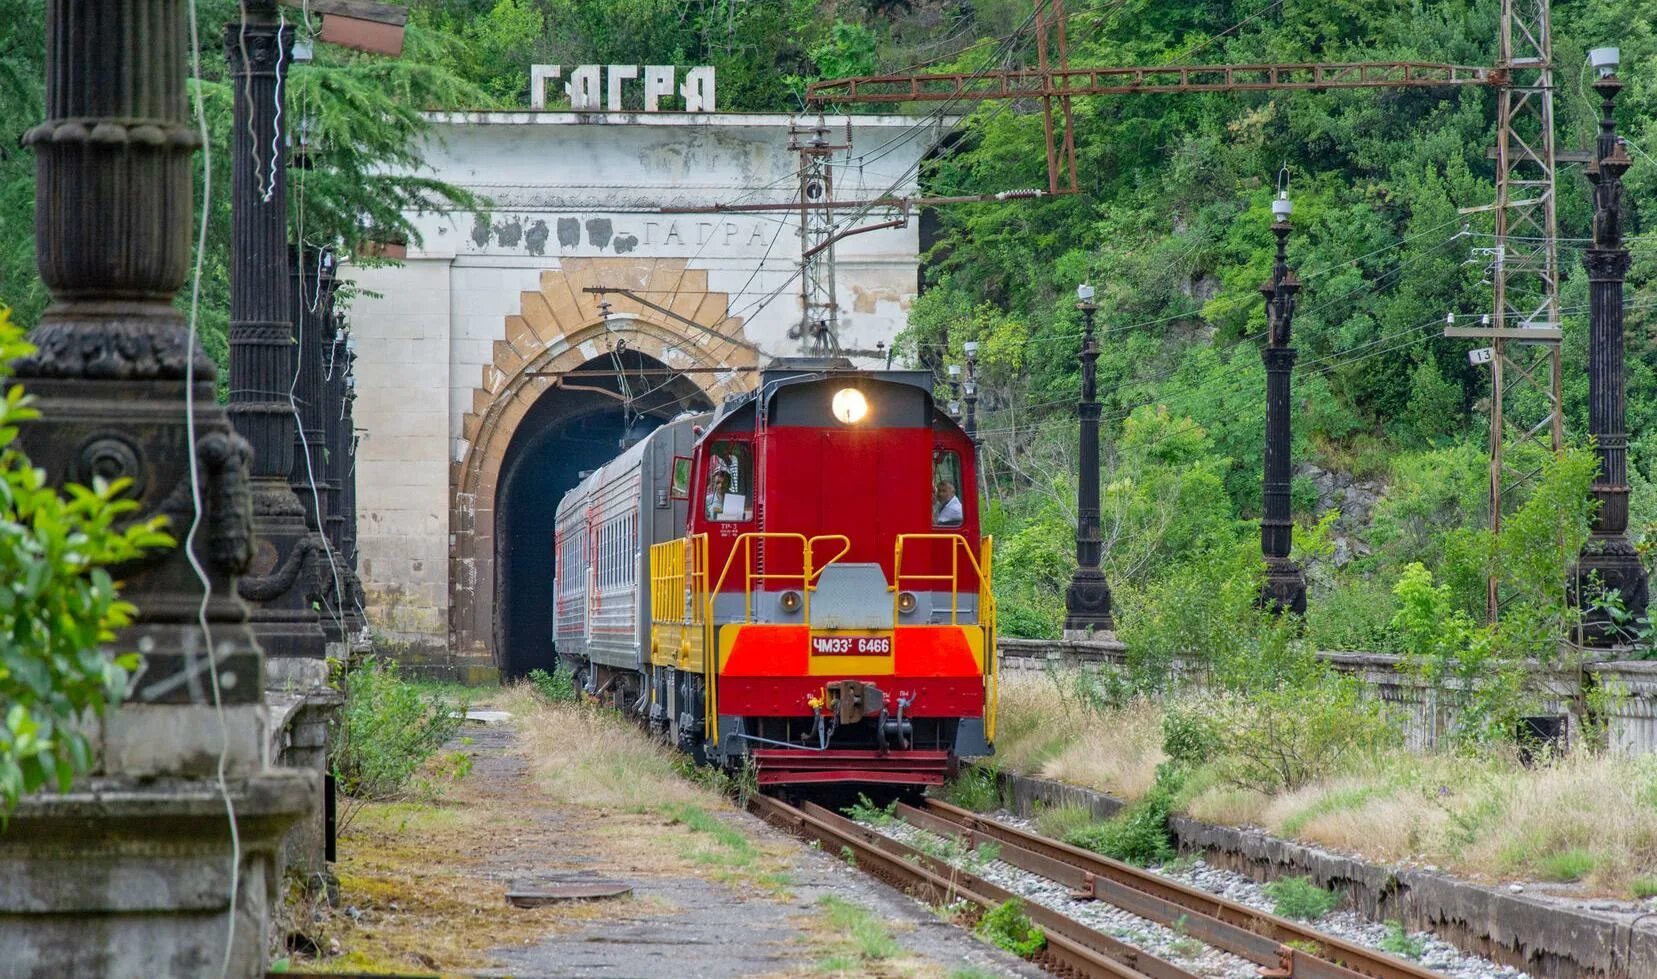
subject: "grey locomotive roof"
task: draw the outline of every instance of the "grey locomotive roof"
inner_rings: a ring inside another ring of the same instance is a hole
[[[856,368],[845,358],[803,358],[774,358],[762,372],[760,384],[755,390],[728,396],[718,409],[713,420],[713,426],[760,397],[768,401],[780,388],[793,384],[822,380],[831,377],[847,379],[867,379],[907,385],[920,388],[929,395],[933,393],[934,379],[930,370],[868,370]]]
[[[589,473],[561,498],[554,515],[561,518],[572,501],[585,498],[595,488],[609,481],[616,473],[625,471],[637,465],[655,439],[664,437],[672,423],[670,422],[652,431],[620,454]],[[699,413],[685,412],[676,417],[673,422],[696,417]]]

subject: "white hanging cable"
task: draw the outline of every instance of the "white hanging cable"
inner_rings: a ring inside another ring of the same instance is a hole
[[[195,542],[203,517],[202,492],[195,420],[195,378],[194,369],[199,323],[200,294],[212,188],[211,146],[202,93],[199,32],[197,22],[196,0],[188,0],[189,12],[194,103],[203,150],[203,202],[198,230],[189,315],[188,339],[185,352],[185,402],[187,443],[193,516],[184,544],[185,555],[203,590],[196,616],[204,638],[214,707],[220,731],[221,743],[216,766],[217,786],[226,811],[231,847],[229,896],[226,913],[226,936],[220,977],[229,976],[234,948],[242,850],[233,799],[228,788],[227,772],[231,732],[224,712],[218,663],[207,612],[212,596],[212,583],[195,552]],[[246,19],[242,21],[244,55]]]

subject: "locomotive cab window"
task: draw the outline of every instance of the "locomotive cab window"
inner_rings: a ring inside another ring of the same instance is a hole
[[[753,470],[751,448],[747,442],[727,440],[711,444],[707,456],[707,472],[703,500],[703,511],[706,519],[717,521],[746,521],[753,516]]]
[[[964,512],[961,496],[962,484],[960,455],[953,450],[936,449],[933,456],[932,509],[935,527],[961,527],[964,521]]]

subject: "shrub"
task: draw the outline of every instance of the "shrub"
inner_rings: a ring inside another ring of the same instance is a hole
[[[1263,889],[1267,897],[1272,900],[1275,913],[1282,917],[1310,921],[1320,918],[1332,911],[1339,903],[1339,897],[1334,892],[1317,886],[1305,877],[1289,877],[1270,882]]]
[[[0,706],[0,818],[16,805],[20,796],[50,783],[67,792],[75,775],[92,769],[94,748],[79,726],[89,716],[100,716],[120,701],[140,660],[137,653],[113,654],[107,651],[119,628],[129,625],[137,609],[121,599],[108,569],[175,542],[163,530],[167,520],[159,516],[115,526],[139,507],[124,497],[128,481],[95,481],[92,489],[72,484],[59,493],[15,446],[19,424],[38,417],[21,387],[0,385],[0,584]],[[9,363],[30,351],[4,305],[0,307],[0,379],[9,375]]]
[[[1390,723],[1382,703],[1364,696],[1359,680],[1324,669],[1305,680],[1259,691],[1252,696],[1231,695],[1217,706],[1215,724],[1225,732],[1224,752],[1217,762],[1221,777],[1237,785],[1272,795],[1294,790],[1335,771],[1347,759],[1395,744],[1400,740],[1399,731]]]
[[[551,672],[541,669],[531,670],[527,677],[535,691],[549,703],[573,703],[577,701],[578,695],[574,681],[574,674],[559,664]]]
[[[1217,723],[1210,704],[1205,701],[1184,700],[1170,704],[1163,718],[1163,751],[1171,761],[1186,765],[1199,765],[1212,760],[1220,754],[1225,740],[1225,733]]]
[[[1167,764],[1159,768],[1157,780],[1143,797],[1128,805],[1112,819],[1072,829],[1064,837],[1064,842],[1139,866],[1165,863],[1176,856],[1167,820],[1173,808],[1175,796],[1183,780],[1183,770]]]
[[[942,798],[947,802],[977,812],[985,812],[999,808],[1002,803],[997,773],[994,769],[982,766],[963,767],[955,779],[943,786]]]
[[[865,793],[859,792],[858,801],[843,809],[843,813],[853,820],[877,827],[884,827],[896,821],[896,807],[899,801],[895,798],[883,806],[875,803]]]
[[[1424,938],[1412,935],[1406,930],[1401,921],[1394,919],[1386,923],[1387,932],[1377,944],[1380,949],[1389,953],[1413,960],[1419,960],[1426,952],[1427,944]]]
[[[431,785],[418,777],[420,768],[456,735],[464,721],[465,703],[450,702],[439,695],[422,696],[415,686],[403,679],[396,663],[369,656],[344,676],[346,708],[332,748],[332,767],[340,792],[357,804],[341,815],[340,830],[344,829],[363,802],[397,799],[429,790]]]
[[[1030,957],[1046,947],[1046,935],[1031,922],[1019,900],[1011,899],[987,912],[980,920],[975,929],[976,933],[997,946],[1022,957]]]

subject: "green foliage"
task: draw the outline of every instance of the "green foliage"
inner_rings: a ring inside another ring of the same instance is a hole
[[[849,940],[849,946],[858,958],[857,962],[839,963],[837,959],[830,961],[850,968],[834,968],[830,970],[839,973],[864,971],[873,963],[894,957],[901,951],[901,947],[884,924],[872,915],[868,909],[833,895],[825,895],[817,901],[834,931]]]
[[[1631,884],[1631,896],[1637,900],[1646,900],[1657,896],[1657,877],[1648,875],[1635,878]]]
[[[1269,882],[1263,889],[1266,895],[1273,903],[1274,912],[1279,916],[1299,920],[1312,921],[1322,917],[1332,911],[1339,905],[1340,899],[1334,892],[1317,886],[1306,877],[1288,877]]]
[[[991,811],[1003,805],[996,770],[987,766],[975,765],[963,767],[956,777],[945,785],[941,794],[944,800],[952,804],[977,812]]]
[[[137,609],[120,598],[109,569],[175,543],[164,531],[166,518],[132,519],[139,505],[126,496],[128,480],[96,481],[91,488],[69,483],[60,493],[16,446],[20,424],[39,418],[21,385],[0,387],[0,583],[0,734],[0,819],[16,805],[20,796],[47,784],[68,792],[74,777],[92,769],[95,748],[84,731],[86,724],[120,702],[141,659],[136,652],[112,653],[117,630],[130,623]],[[0,304],[0,382],[10,374],[9,363],[30,351],[7,308]]]
[[[1031,922],[1020,901],[1012,899],[988,911],[980,920],[975,929],[976,933],[997,946],[1022,957],[1034,956],[1046,946],[1046,935]]]
[[[1232,783],[1271,795],[1289,792],[1336,771],[1350,760],[1397,743],[1400,735],[1387,718],[1383,703],[1365,696],[1359,679],[1322,668],[1272,687],[1258,687],[1248,696],[1233,694],[1216,699],[1211,706],[1214,730],[1224,732],[1223,751],[1215,763],[1221,777]]]
[[[883,806],[877,805],[866,794],[859,792],[858,801],[842,810],[851,819],[877,827],[884,827],[895,821],[895,813],[898,800],[894,799]]]
[[[1387,932],[1377,944],[1382,951],[1413,960],[1418,960],[1425,954],[1427,947],[1426,938],[1408,933],[1401,921],[1394,919],[1386,923]]]
[[[1445,538],[1445,577],[1473,581],[1481,594],[1484,575],[1499,568],[1504,598],[1502,619],[1496,624],[1484,624],[1469,610],[1465,590],[1438,578],[1420,561],[1405,566],[1392,589],[1398,605],[1390,624],[1406,657],[1405,667],[1453,696],[1457,707],[1451,737],[1468,748],[1512,741],[1518,719],[1534,700],[1531,663],[1556,660],[1561,639],[1571,634],[1581,614],[1568,603],[1569,573],[1586,538],[1593,505],[1587,491],[1598,465],[1591,453],[1574,449],[1545,462],[1530,495],[1506,521],[1500,539],[1486,531],[1460,530]]]
[[[1598,861],[1596,856],[1591,851],[1579,848],[1572,848],[1547,854],[1538,860],[1537,867],[1540,876],[1546,880],[1562,882],[1573,882],[1581,880],[1590,874]]]
[[[551,672],[541,669],[530,670],[528,678],[536,693],[549,703],[556,704],[577,702],[579,698],[575,684],[573,672],[558,664]]]
[[[433,784],[419,773],[459,731],[464,722],[465,704],[452,702],[439,695],[426,696],[402,677],[397,663],[369,656],[344,674],[345,712],[331,747],[331,764],[339,789],[350,801],[341,818],[342,832],[364,802],[393,800],[429,792]],[[463,776],[466,772],[453,762],[447,766],[450,777]]]
[[[1167,862],[1176,855],[1167,820],[1173,810],[1175,798],[1184,780],[1184,770],[1176,765],[1166,764],[1158,768],[1157,779],[1145,795],[1126,806],[1111,820],[1073,828],[1063,838],[1065,842],[1136,865],[1153,865]]]

